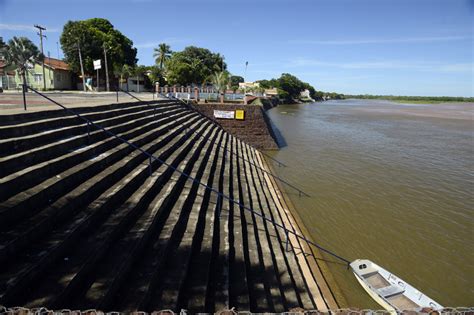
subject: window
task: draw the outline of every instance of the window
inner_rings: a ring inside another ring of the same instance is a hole
[[[35,72],[34,77],[34,82],[39,83],[41,83],[43,81],[43,77],[42,74],[36,74]]]

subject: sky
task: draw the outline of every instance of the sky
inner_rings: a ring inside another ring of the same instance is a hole
[[[139,64],[153,65],[153,50],[160,42],[168,43],[175,52],[189,45],[204,47],[224,55],[229,70],[232,74],[244,76],[246,81],[275,78],[284,73],[290,73],[309,83],[319,90],[351,94],[413,95],[440,96],[474,96],[474,0],[209,0],[41,0],[0,0],[0,36],[7,40],[14,36],[26,36],[39,45],[39,38],[33,25],[38,24],[47,27],[44,54],[62,58],[63,54],[57,44],[64,24],[68,21],[99,17],[108,19],[115,27],[132,40],[138,51]]]

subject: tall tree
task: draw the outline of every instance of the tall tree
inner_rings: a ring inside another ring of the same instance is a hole
[[[171,57],[172,52],[169,45],[168,45],[164,43],[160,43],[157,49],[155,47],[153,57],[155,58],[155,62],[160,66],[160,69],[163,69],[163,66],[167,60]]]
[[[227,66],[222,55],[214,53],[207,49],[193,46],[189,46],[182,51],[173,53],[171,57],[166,64],[167,74],[167,78],[170,84],[179,84],[184,85],[193,83],[200,84],[202,83],[215,72],[218,72],[226,70]]]
[[[78,49],[78,45],[80,45],[84,66],[85,73],[89,74],[93,74],[93,60],[104,59],[104,53],[103,48],[106,47],[107,51],[107,61],[110,69],[114,69],[125,64],[132,66],[136,64],[136,58],[137,50],[133,46],[133,42],[114,27],[108,20],[100,18],[93,18],[88,20],[76,21],[68,21],[64,26],[60,39],[61,46],[64,52],[66,61],[69,65],[72,71],[79,73],[80,69]]]
[[[19,74],[23,78],[23,83],[26,87],[26,75],[28,68],[33,66],[35,63],[40,62],[43,58],[43,56],[33,42],[31,42],[28,38],[24,37],[14,37],[7,43],[9,44],[2,48],[2,54],[5,59],[7,65],[16,68]]]

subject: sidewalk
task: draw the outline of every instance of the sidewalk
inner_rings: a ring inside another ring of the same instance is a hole
[[[41,92],[48,97],[69,108],[91,106],[105,105],[110,104],[117,103],[117,96],[116,92],[93,92],[71,91],[60,92],[56,91]],[[25,113],[23,102],[23,97],[21,92],[14,91],[10,91],[6,93],[0,93],[0,115],[5,115]],[[59,109],[60,107],[52,103],[46,99],[32,92],[28,92],[26,97],[27,105],[27,112]],[[135,97],[144,101],[151,101],[157,98],[151,92],[144,92],[142,93],[130,93]],[[118,92],[118,103],[135,102],[138,100],[123,92]],[[160,95],[159,99],[163,99]]]

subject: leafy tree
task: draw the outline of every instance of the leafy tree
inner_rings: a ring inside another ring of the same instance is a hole
[[[150,66],[149,68],[148,66],[149,76],[151,83],[159,82],[160,86],[162,86],[166,84],[163,73],[165,72],[159,67],[157,66]]]
[[[160,67],[160,69],[163,69],[163,66],[167,60],[171,57],[172,52],[169,45],[168,45],[164,43],[160,43],[157,49],[155,47],[153,57],[155,57],[155,61]]]
[[[290,74],[284,72],[278,80],[278,87],[288,93],[289,98],[290,98],[294,99],[299,97],[301,91],[305,90],[305,86],[303,82],[296,77]]]
[[[272,80],[260,80],[256,82],[260,84],[260,88],[261,87],[265,89],[268,89],[276,87],[278,87],[278,82],[274,79],[270,79]]]
[[[133,46],[133,42],[116,29],[108,20],[100,18],[92,18],[92,19],[77,21],[68,21],[64,26],[60,39],[61,46],[65,55],[65,59],[73,72],[80,73],[80,65],[78,51],[78,44],[80,47],[85,73],[94,74],[93,65],[93,60],[104,59],[104,46],[107,51],[107,57],[109,69],[114,69],[123,65],[127,65],[132,66],[136,64],[136,58],[137,50]]]
[[[184,85],[194,83],[201,84],[215,72],[220,72],[226,70],[227,67],[222,56],[218,53],[212,53],[210,50],[193,46],[189,46],[182,51],[173,53],[171,57],[166,64],[168,82],[171,84],[179,84]]]
[[[230,77],[230,85],[231,89],[235,92],[239,87],[239,83],[243,83],[244,82],[244,78],[240,76],[236,76],[234,75]]]
[[[19,74],[23,80],[23,84],[26,85],[26,74],[30,66],[40,61],[44,58],[37,47],[28,38],[24,37],[14,37],[7,43],[9,44],[1,48],[3,57],[4,57],[7,65],[16,68]]]
[[[2,37],[0,37],[0,54],[1,52],[1,48],[2,50],[5,46],[6,45],[5,42],[4,42]]]

